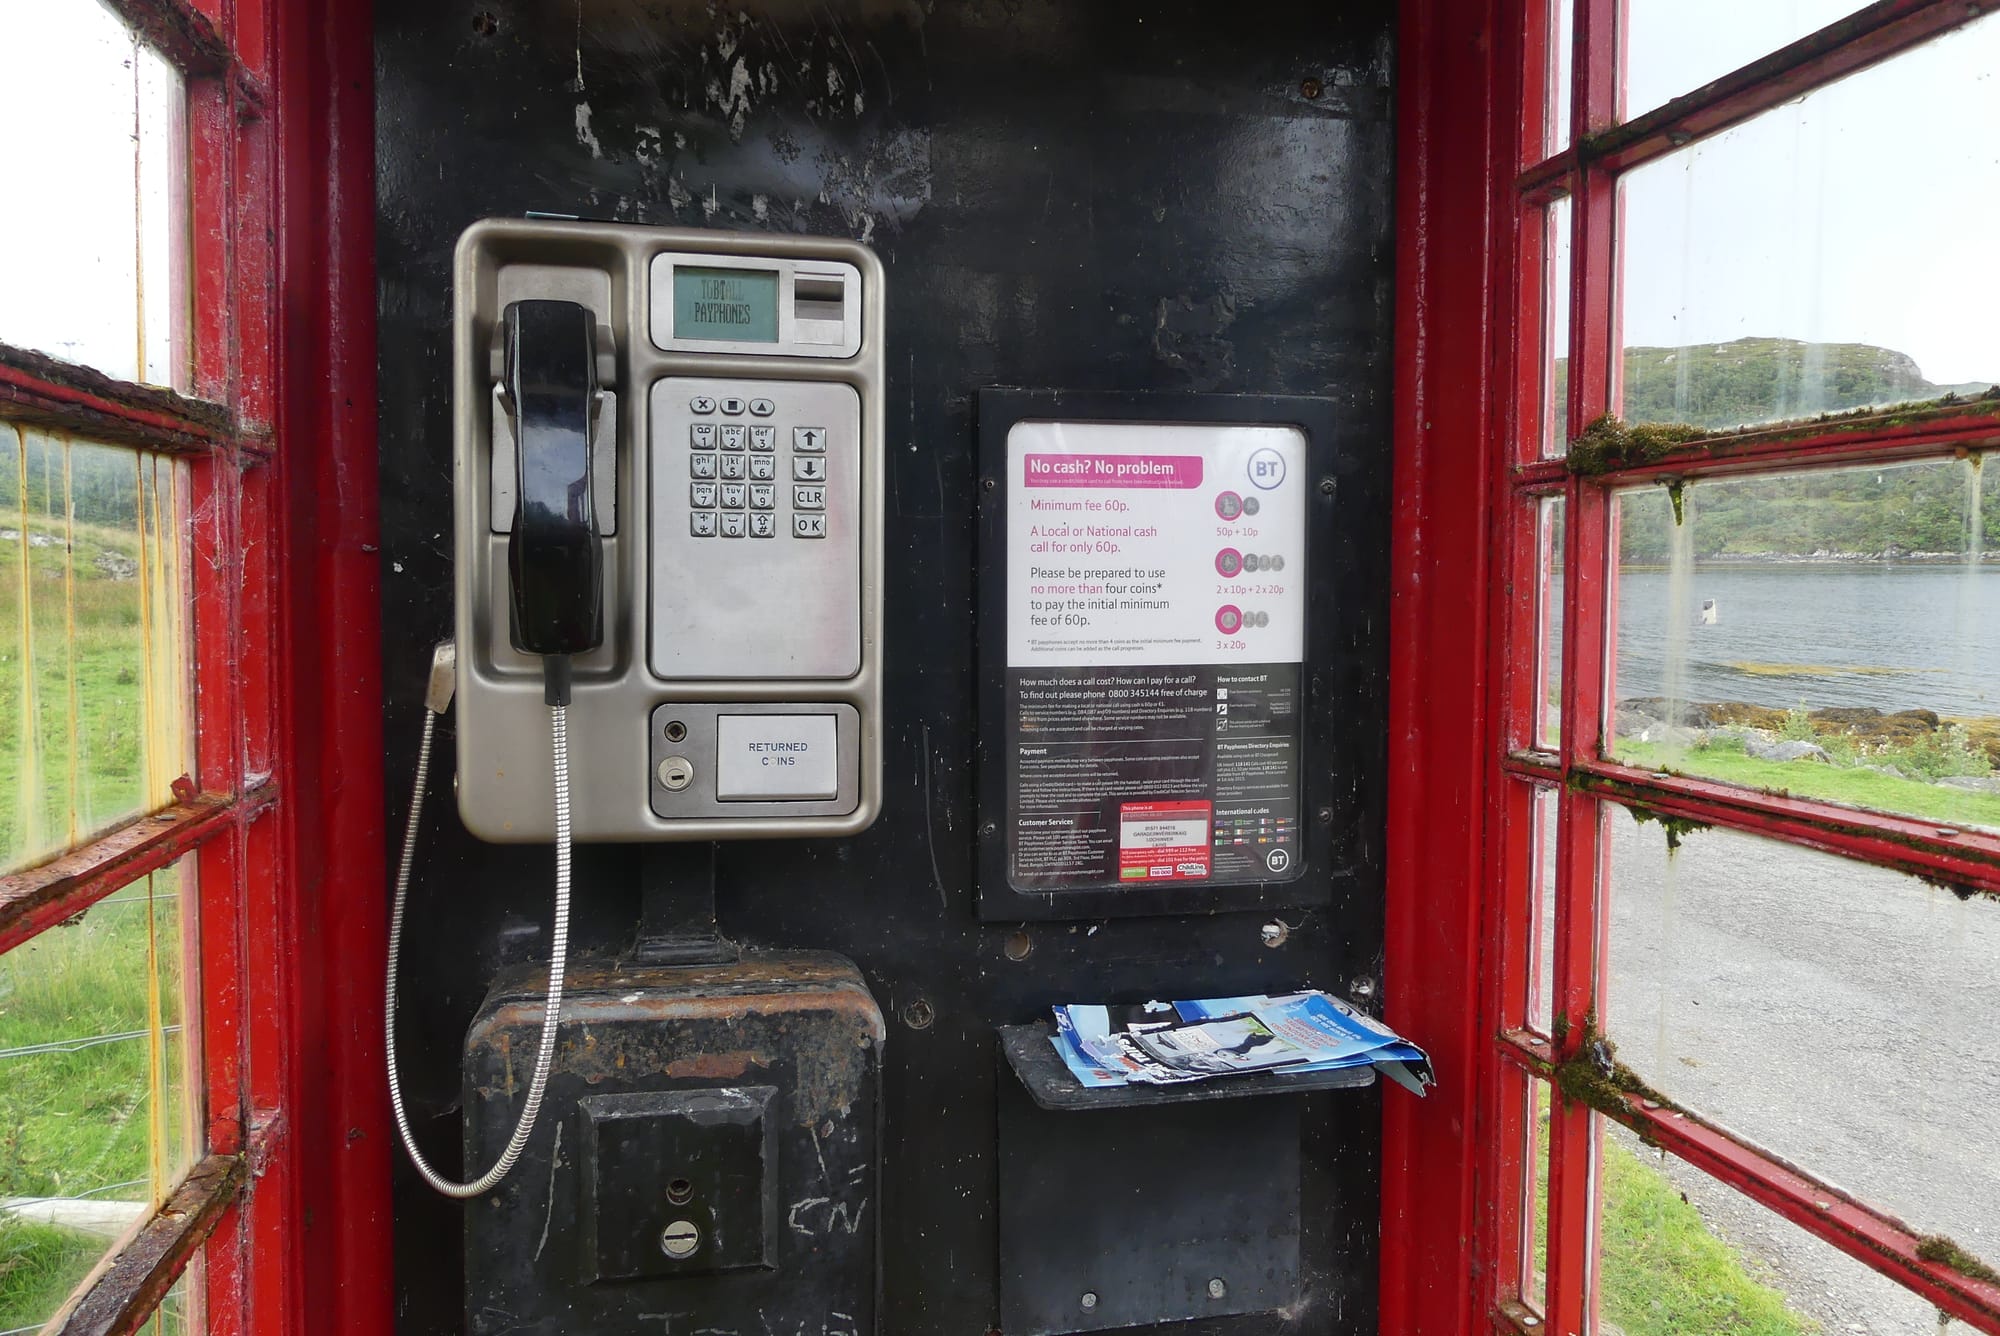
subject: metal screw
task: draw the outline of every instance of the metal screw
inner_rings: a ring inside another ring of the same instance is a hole
[[[1085,1291],[1080,1298],[1080,1307],[1086,1311],[1094,1310],[1098,1304],[1098,1296],[1095,1292]]]
[[[935,1019],[935,1013],[932,1006],[927,1000],[919,998],[906,1006],[903,1011],[903,1018],[906,1025],[915,1030],[923,1030],[932,1025]]]
[[[1033,952],[1033,940],[1026,931],[1016,931],[1007,937],[1004,944],[1004,952],[1008,959],[1018,962],[1026,959]]]
[[[1330,825],[1334,819],[1334,809],[1330,807],[1321,807],[1316,814],[1317,819],[1321,824]]]
[[[991,492],[996,489],[997,483],[995,479],[991,477],[983,478],[981,485],[983,490]]]
[[[1223,1299],[1227,1293],[1227,1287],[1225,1281],[1220,1278],[1211,1278],[1207,1284],[1207,1293],[1211,1299]]]
[[[1260,937],[1264,947],[1275,948],[1282,945],[1288,938],[1289,926],[1283,922],[1274,920],[1263,925],[1260,931]]]
[[[1300,90],[1301,94],[1309,100],[1316,99],[1322,95],[1323,85],[1318,78],[1308,77],[1301,81]]]
[[[983,824],[980,831],[982,837],[990,838],[997,833],[997,824],[990,821]]]
[[[1335,493],[1337,484],[1335,479],[1331,477],[1325,477],[1320,480],[1319,489],[1322,494],[1330,496]]]
[[[700,1242],[700,1232],[693,1222],[684,1219],[670,1222],[660,1235],[660,1247],[665,1255],[677,1261],[691,1256],[698,1249]]]
[[[1357,1001],[1364,1002],[1374,997],[1376,990],[1376,983],[1372,978],[1365,976],[1354,979],[1350,985],[1350,996]]]

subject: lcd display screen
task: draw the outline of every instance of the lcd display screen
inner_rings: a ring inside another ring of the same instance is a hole
[[[675,267],[673,277],[674,338],[740,342],[776,343],[778,339],[778,273],[774,271]]]

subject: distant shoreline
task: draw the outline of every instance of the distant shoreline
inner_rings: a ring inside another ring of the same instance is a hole
[[[1944,569],[1967,567],[1967,553],[1896,552],[1853,553],[1841,552],[1817,552],[1807,555],[1775,553],[1719,554],[1695,558],[1692,564],[1695,568],[1774,566],[1850,566],[1861,565],[1916,566]],[[1626,561],[1619,564],[1620,571],[1671,571],[1670,563],[1654,561]],[[2000,569],[2000,550],[1982,552],[1979,564],[1981,569]]]

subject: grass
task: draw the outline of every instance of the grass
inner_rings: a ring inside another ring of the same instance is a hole
[[[1606,1134],[1600,1143],[1603,1193],[1600,1227],[1600,1330],[1634,1336],[1812,1336],[1822,1330],[1820,1324],[1789,1308],[1782,1293],[1756,1278],[1757,1264],[1710,1231],[1697,1212],[1660,1172],[1616,1138]],[[1546,1274],[1547,1194],[1537,1193],[1534,1212],[1534,1260],[1538,1278]],[[1544,1114],[1537,1117],[1538,1182],[1547,1184],[1547,1130]]]
[[[1903,778],[1859,767],[1810,761],[1784,762],[1760,760],[1745,754],[1740,738],[1719,737],[1706,747],[1685,748],[1623,740],[1616,742],[1615,759],[1648,770],[1667,771],[1769,791],[1961,825],[2000,828],[2000,795],[1937,785],[1917,779]],[[1887,763],[1891,758],[1857,757],[1870,763]]]
[[[148,948],[149,920],[159,972],[159,1022],[164,1028],[179,1024],[181,1007],[177,877],[170,868],[103,901],[75,923],[51,929],[0,958],[0,1197],[92,1197],[144,1201],[186,1164],[179,1131],[185,1120],[184,1048],[179,1034],[150,1034],[153,1001]],[[43,1321],[105,1250],[107,1241],[0,1216],[0,1332]],[[20,1053],[21,1048],[142,1032],[66,1051]],[[161,1077],[155,1102],[156,1062]]]
[[[137,535],[99,526],[76,525],[73,554],[58,543],[24,550],[20,539],[0,540],[0,863],[18,866],[115,823],[145,806],[145,684],[148,666],[139,577],[113,578],[98,561],[136,562]],[[25,554],[29,595],[27,655],[23,651],[21,595]],[[63,536],[61,526],[34,521],[29,535]]]
[[[1626,1147],[1607,1137],[1603,1147],[1604,1194],[1600,1280],[1602,1316],[1627,1336],[1680,1336],[1696,1332],[1716,1336],[1804,1336],[1821,1330],[1819,1324],[1787,1307],[1783,1294],[1755,1278],[1752,1262],[1715,1235],[1666,1178]]]

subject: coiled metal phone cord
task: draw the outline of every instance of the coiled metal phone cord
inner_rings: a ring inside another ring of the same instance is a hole
[[[391,1102],[401,1142],[418,1172],[432,1188],[448,1197],[464,1199],[480,1196],[498,1184],[515,1165],[533,1131],[552,1064],[563,991],[568,937],[571,882],[571,826],[566,705],[550,704],[555,802],[556,881],[548,986],[540,1041],[526,1097],[514,1130],[497,1161],[484,1174],[468,1182],[456,1182],[441,1175],[426,1162],[415,1143],[406,1112],[397,1069],[396,1026],[397,978],[401,933],[437,718],[449,704],[452,648],[449,642],[439,646],[432,670],[432,688],[427,698],[413,791],[395,884],[389,934],[385,996],[386,1059]]]

